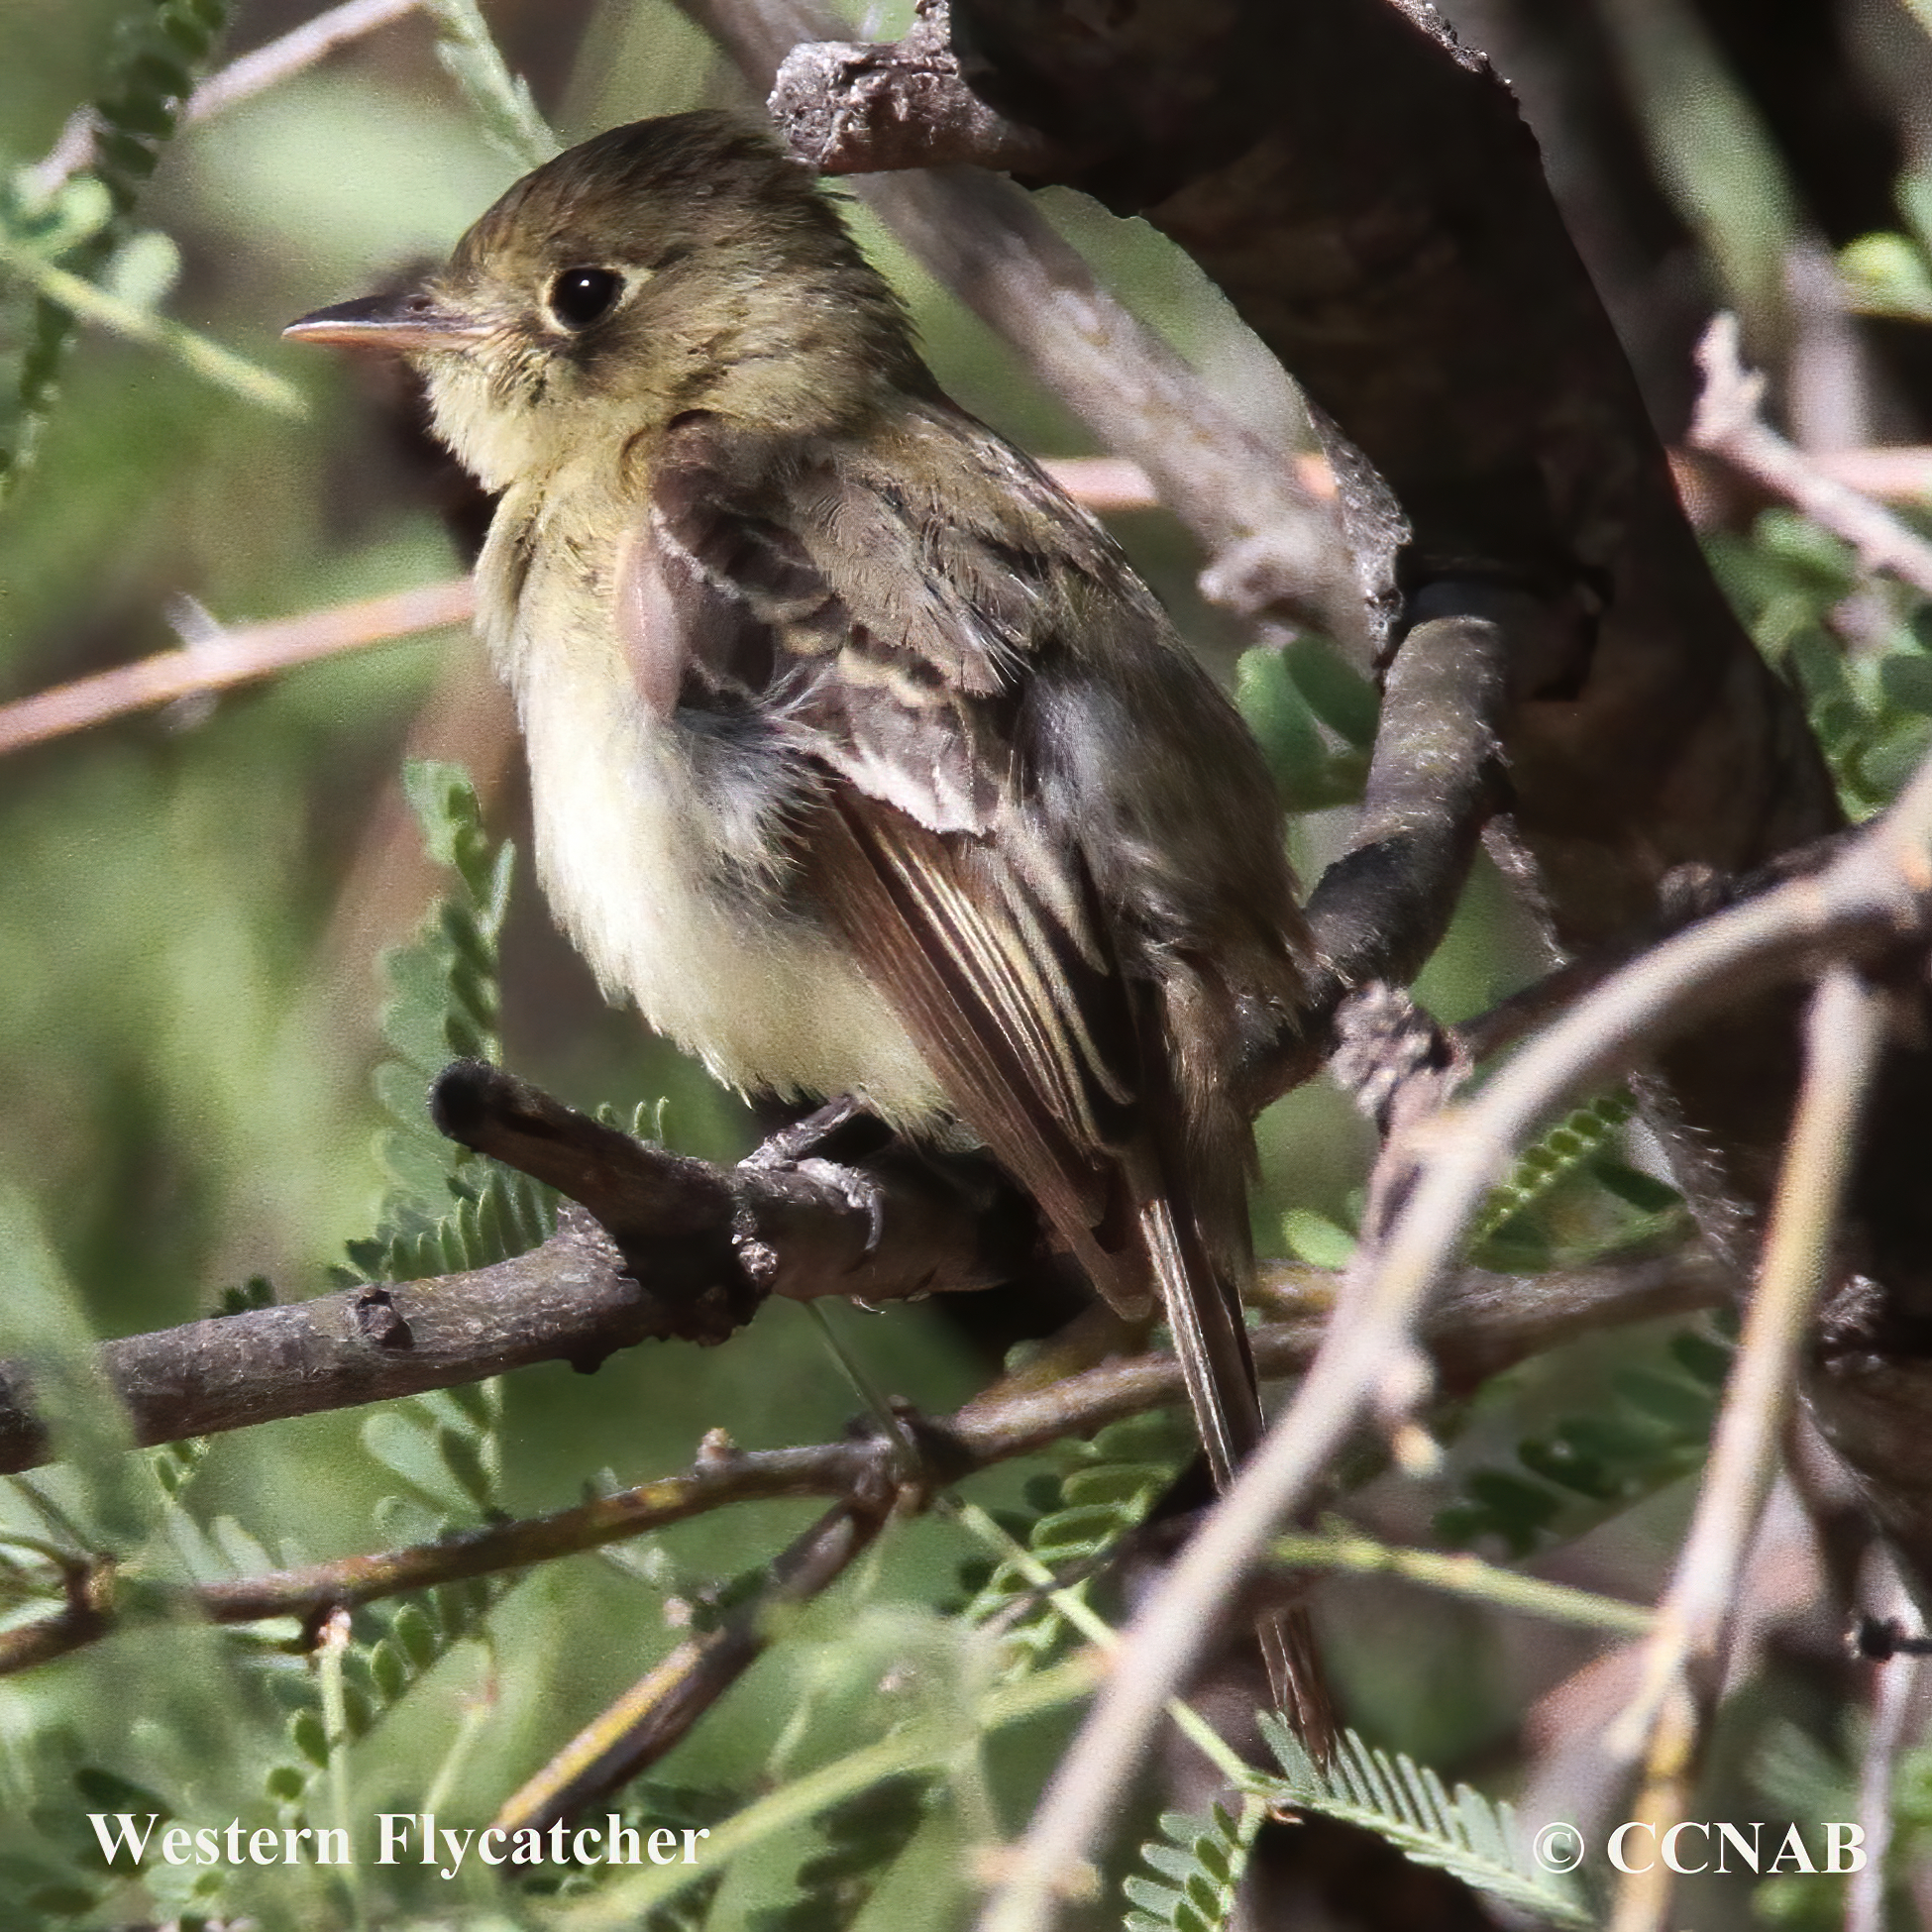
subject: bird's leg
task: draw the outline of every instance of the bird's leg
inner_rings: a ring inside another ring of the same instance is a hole
[[[771,1132],[740,1164],[761,1169],[793,1166],[834,1137],[839,1130],[866,1113],[859,1101],[849,1094],[834,1099],[802,1118]]]

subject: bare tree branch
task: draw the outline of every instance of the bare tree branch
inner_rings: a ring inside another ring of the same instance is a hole
[[[1402,984],[1413,978],[1446,933],[1488,817],[1507,802],[1502,750],[1516,629],[1541,613],[1521,592],[1469,586],[1463,610],[1420,620],[1387,671],[1381,718],[1361,808],[1344,854],[1328,868],[1309,902],[1309,917],[1328,984],[1311,1002],[1318,1013],[1344,989],[1378,978]]]
[[[1734,1615],[1738,1579],[1774,1473],[1779,1437],[1790,1406],[1810,1320],[1827,1280],[1864,1107],[1882,1044],[1885,1000],[1847,966],[1828,972],[1811,1001],[1806,1029],[1806,1070],[1755,1293],[1749,1302],[1734,1368],[1689,1529],[1645,1650],[1642,1680],[1633,1701],[1603,1740],[1611,1758],[1644,1763],[1644,1788],[1633,1815],[1651,1821],[1660,1835],[1685,1817],[1695,1769],[1721,1685],[1724,1641]],[[1616,1912],[1618,1932],[1664,1932],[1674,1884],[1665,1860],[1623,1878]]]
[[[464,1062],[444,1076],[437,1093],[448,1131],[563,1188],[600,1217],[566,1216],[556,1236],[531,1253],[471,1272],[411,1283],[372,1284],[301,1303],[242,1313],[105,1344],[101,1368],[127,1408],[135,1441],[150,1444],[440,1388],[548,1358],[590,1368],[615,1349],[648,1339],[723,1340],[771,1292],[805,1300],[825,1293],[879,1301],[989,1285],[1011,1277],[1036,1238],[1030,1219],[1011,1195],[1003,1206],[948,1183],[935,1165],[890,1149],[870,1171],[877,1195],[856,1201],[838,1179],[745,1164],[728,1170],[645,1146],[562,1107],[493,1069]],[[31,1467],[47,1455],[46,1430],[34,1412],[31,1365],[0,1364],[0,1471]]]
[[[457,1095],[462,1139],[559,1186],[600,1218],[566,1214],[554,1238],[531,1252],[482,1269],[415,1282],[367,1285],[310,1301],[236,1314],[105,1343],[100,1369],[127,1409],[134,1441],[145,1446],[454,1386],[541,1360],[564,1360],[586,1370],[642,1340],[719,1339],[767,1292],[801,1300],[833,1294],[877,1303],[985,1286],[1009,1278],[1030,1253],[1035,1231],[1019,1202],[953,1185],[935,1165],[892,1150],[864,1170],[877,1196],[858,1203],[838,1180],[754,1166],[723,1169],[644,1146],[569,1111],[495,1070],[464,1062],[438,1087],[446,1118]],[[1481,1313],[1431,1332],[1449,1385],[1471,1388],[1497,1365],[1601,1320],[1634,1320],[1632,1297],[1652,1296],[1656,1308],[1702,1306],[1723,1293],[1712,1264],[1668,1257],[1542,1280],[1532,1300],[1496,1279],[1471,1272],[1462,1291]],[[0,1362],[0,1474],[35,1466],[48,1456],[46,1429],[34,1409],[30,1367]],[[1118,1415],[1167,1399],[1171,1365],[1150,1359],[1114,1367]],[[1042,1442],[1079,1425],[1051,1388],[1036,1396]],[[1312,1350],[1322,1316],[1308,1315],[1297,1330],[1302,1353],[1266,1357],[1270,1373],[1292,1373]]]
[[[1023,174],[1049,167],[1059,159],[1052,145],[1036,131],[1001,116],[963,84],[951,44],[949,14],[943,0],[924,0],[905,39],[893,44],[856,44],[824,39],[806,39],[787,53],[773,79],[768,107],[793,152],[825,173],[851,174],[893,169],[968,165]]]
[[[849,1497],[870,1493],[896,1470],[901,1445],[877,1435],[806,1448],[746,1451],[716,1431],[702,1443],[691,1469],[540,1517],[484,1527],[423,1545],[325,1561],[142,1600],[150,1612],[194,1614],[223,1625],[291,1616],[311,1625],[325,1612],[431,1586],[510,1570],[629,1538],[741,1502],[810,1496]],[[1498,1370],[1592,1331],[1717,1305],[1731,1294],[1728,1270],[1696,1248],[1541,1276],[1531,1298],[1517,1279],[1464,1270],[1423,1326],[1440,1386],[1451,1397],[1467,1393]],[[1169,1354],[1144,1354],[1110,1362],[1037,1386],[1024,1371],[980,1394],[947,1420],[905,1419],[931,1469],[949,1480],[1185,1398],[1178,1362]],[[0,1674],[22,1669],[99,1641],[118,1627],[129,1610],[116,1600],[114,1562],[75,1556],[60,1571],[65,1605],[59,1615],[0,1632]],[[1251,1334],[1257,1367],[1268,1380],[1298,1374],[1312,1360],[1328,1318],[1333,1278],[1279,1264],[1263,1272],[1268,1302],[1277,1316]],[[530,1318],[541,1359],[552,1353],[542,1328],[553,1312],[533,1303]],[[462,1277],[418,1284],[425,1302],[462,1291]],[[602,1292],[600,1271],[592,1266],[578,1276],[592,1297]],[[244,1331],[259,1318],[237,1314],[222,1323]],[[468,1380],[492,1371],[480,1358]]]

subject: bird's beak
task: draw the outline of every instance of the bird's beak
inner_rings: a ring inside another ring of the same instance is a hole
[[[284,328],[283,336],[304,342],[401,354],[437,351],[459,351],[481,340],[487,331],[473,318],[445,306],[425,292],[413,291],[361,298],[313,311]]]

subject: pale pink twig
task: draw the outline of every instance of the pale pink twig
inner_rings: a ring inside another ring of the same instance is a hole
[[[1736,317],[1723,313],[1714,318],[1699,346],[1696,357],[1705,381],[1689,431],[1692,446],[1716,455],[1851,546],[1868,569],[1888,572],[1924,594],[1932,597],[1932,546],[1884,507],[1844,483],[1766,424],[1761,413],[1766,383],[1763,375],[1745,370],[1740,360]]]
[[[1682,1818],[1701,1737],[1720,1687],[1722,1659],[1736,1615],[1739,1578],[1773,1476],[1784,1419],[1790,1410],[1811,1317],[1830,1274],[1841,1204],[1853,1163],[1859,1122],[1883,1040],[1885,997],[1849,966],[1837,966],[1821,980],[1807,1016],[1805,1068],[1760,1268],[1692,1520],[1645,1651],[1643,1675],[1632,1701],[1603,1739],[1611,1759],[1645,1764],[1645,1787],[1632,1816],[1650,1821],[1660,1835]],[[1611,1932],[1664,1932],[1674,1880],[1664,1859],[1630,1871],[1619,1889]]]
[[[211,637],[0,706],[0,756],[169,701],[230,688],[295,665],[436,629],[468,622],[474,611],[474,593],[467,578],[366,599],[285,619],[217,632]]]

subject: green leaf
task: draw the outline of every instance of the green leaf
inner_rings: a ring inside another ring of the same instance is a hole
[[[461,1494],[453,1489],[433,1433],[400,1405],[379,1409],[365,1418],[360,1432],[364,1449],[373,1457],[422,1495],[436,1502],[461,1503]]]
[[[1470,1246],[1476,1248],[1542,1202],[1619,1130],[1635,1111],[1629,1092],[1619,1089],[1600,1096],[1575,1111],[1518,1156],[1507,1178],[1491,1191],[1471,1233]]]
[[[413,1602],[406,1602],[398,1607],[392,1623],[391,1636],[405,1654],[412,1668],[419,1671],[427,1666],[440,1653],[439,1634],[422,1608]]]
[[[1051,1571],[1076,1571],[1088,1565],[1141,1522],[1191,1453],[1191,1439],[1172,1417],[1156,1414],[1104,1428],[1090,1443],[1064,1445],[1065,1473],[1029,1480],[1026,1499],[1040,1512],[1030,1519],[1000,1512],[994,1520]],[[1023,1676],[1050,1656],[1063,1639],[1062,1617],[1049,1601],[1037,1601],[1038,1587],[1010,1564],[1000,1563],[988,1574],[977,1564],[970,1582],[962,1565],[960,1582],[971,1594],[960,1615],[968,1625],[998,1625],[1006,1676]]]
[[[1932,657],[1913,651],[1888,654],[1878,666],[1879,689],[1888,702],[1915,713],[1932,715]]]
[[[559,152],[560,143],[537,111],[525,80],[509,73],[474,0],[427,0],[427,10],[439,26],[438,58],[467,95],[488,138],[521,166],[529,169],[551,159]]]
[[[1858,238],[1840,251],[1839,264],[1849,306],[1859,312],[1920,322],[1932,322],[1932,273],[1921,251],[1903,236],[1893,233],[1874,233]]]
[[[932,1780],[923,1774],[912,1773],[886,1779],[821,1812],[814,1821],[819,1848],[797,1869],[798,1897],[781,1907],[762,1911],[750,1920],[748,1932],[827,1932],[853,1923],[894,1863],[905,1852],[925,1817]]]
[[[1339,1271],[1346,1268],[1352,1259],[1357,1240],[1350,1232],[1319,1214],[1307,1209],[1290,1209],[1282,1218],[1283,1240],[1289,1252],[1309,1265]]]
[[[288,1729],[289,1738],[298,1753],[317,1769],[326,1767],[329,1761],[329,1747],[326,1733],[321,1717],[314,1710],[303,1710],[292,1716]]]
[[[1673,1213],[1683,1206],[1683,1197],[1667,1183],[1606,1152],[1597,1154],[1587,1165],[1591,1177],[1612,1195],[1645,1215],[1658,1216]]]
[[[1463,1499],[1438,1514],[1437,1532],[1451,1545],[1466,1546],[1486,1536],[1499,1538],[1514,1555],[1524,1555],[1558,1537],[1573,1536],[1689,1472],[1700,1463],[1732,1353],[1711,1334],[1690,1328],[1669,1337],[1650,1362],[1626,1363],[1612,1370],[1596,1407],[1561,1420],[1550,1434],[1526,1438],[1516,1446],[1522,1472],[1481,1466],[1462,1478]]]
[[[73,1772],[73,1787],[88,1807],[109,1812],[123,1811],[135,1814],[156,1813],[163,1822],[178,1815],[177,1808],[152,1789],[109,1770],[93,1766],[83,1766]]]
[[[1358,752],[1372,749],[1379,723],[1380,698],[1372,681],[1350,664],[1333,644],[1317,636],[1303,633],[1282,648],[1283,667],[1313,714]]]
[[[1687,1383],[1674,1376],[1640,1366],[1619,1371],[1611,1380],[1614,1394],[1633,1408],[1663,1424],[1669,1432],[1680,1438],[1700,1439],[1707,1435],[1714,1415],[1714,1402],[1710,1391]]]
[[[385,1703],[392,1701],[401,1695],[409,1680],[410,1673],[406,1661],[396,1648],[386,1643],[379,1643],[370,1648],[369,1666],[373,1687]]]
[[[453,1057],[497,1059],[499,1015],[497,938],[508,898],[513,851],[488,839],[474,786],[460,766],[413,760],[404,768],[403,785],[429,850],[453,872],[448,896],[432,910],[417,940],[391,954],[386,964],[394,996],[384,1015],[383,1031],[396,1056],[379,1065],[374,1077],[376,1094],[396,1124],[377,1142],[391,1184],[376,1234],[346,1244],[354,1280],[409,1280],[487,1265],[541,1243],[554,1228],[556,1195],[535,1182],[469,1152],[436,1132],[427,1111],[427,1088]]]
[[[1262,1735],[1281,1768],[1281,1778],[1257,1777],[1253,1790],[1271,1805],[1311,1811],[1368,1828],[1416,1864],[1446,1870],[1479,1891],[1564,1927],[1590,1927],[1593,1918],[1572,1885],[1540,1867],[1522,1842],[1511,1807],[1488,1800],[1465,1784],[1449,1793],[1436,1773],[1406,1757],[1369,1749],[1353,1731],[1342,1732],[1327,1770],[1319,1770],[1279,1716],[1261,1716]]]
[[[94,298],[124,314],[138,313],[93,285],[129,233],[129,217],[178,122],[180,105],[206,66],[229,11],[219,0],[145,0],[122,8],[107,74],[92,107],[98,123],[91,168],[64,184],[44,206],[23,205],[18,188],[0,195],[0,255],[40,283],[31,299],[7,305],[19,313],[0,315],[0,339],[17,344],[13,381],[0,385],[0,502],[4,502],[34,460],[55,401],[75,323],[74,301]],[[201,340],[170,327],[161,330],[175,349]],[[216,363],[249,369],[217,349]]]
[[[1237,1815],[1220,1803],[1203,1816],[1167,1812],[1158,1821],[1163,1838],[1142,1843],[1141,1860],[1167,1882],[1156,1883],[1135,1874],[1123,1879],[1123,1893],[1139,1909],[1127,1915],[1123,1932],[1220,1932],[1232,1922],[1236,1893],[1254,1838],[1266,1816],[1266,1805],[1249,1795]]]
[[[1300,778],[1325,760],[1327,752],[1316,718],[1288,673],[1281,649],[1261,646],[1243,654],[1237,665],[1235,702],[1260,747],[1276,780],[1284,792],[1292,791]]]

